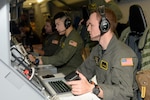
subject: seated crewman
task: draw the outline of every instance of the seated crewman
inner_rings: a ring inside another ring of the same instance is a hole
[[[99,44],[95,46],[92,50],[90,55],[81,65],[77,70],[78,75],[79,73],[80,80],[73,81],[69,81],[68,83],[72,88],[72,93],[75,95],[81,95],[89,92],[93,92],[97,97],[103,100],[136,100],[137,98],[135,94],[134,96],[134,92],[136,94],[137,87],[135,79],[135,75],[136,73],[138,60],[136,55],[132,49],[125,44],[118,40],[114,32],[117,24],[117,20],[115,15],[114,12],[109,9],[104,7],[100,7],[99,9],[92,12],[89,18],[88,22],[88,26],[87,30],[89,31],[91,40],[93,41],[97,41],[100,43]],[[96,76],[97,84],[96,82],[94,83],[89,81],[95,74]]]
[[[57,67],[58,68],[58,72],[63,72],[61,73],[67,74],[76,69],[83,61],[82,56],[81,54],[84,46],[83,43],[82,39],[77,31],[73,28],[72,23],[72,21],[70,17],[63,12],[58,12],[54,17],[56,28],[59,33],[59,35],[65,35],[61,38],[60,43],[61,48],[57,51],[56,50],[56,54],[52,56],[42,56],[39,60],[39,64],[51,64]],[[29,59],[33,62],[35,62],[35,58],[33,56],[29,55]]]
[[[47,35],[45,39],[43,40],[43,44],[33,45],[33,50],[36,54],[37,53],[42,56],[44,55],[45,56],[52,56],[54,53],[55,55],[55,53],[59,47],[59,42],[61,37],[58,33],[58,32],[53,29],[53,25],[52,21],[48,18],[47,20],[46,18],[45,27],[44,25],[45,32]]]

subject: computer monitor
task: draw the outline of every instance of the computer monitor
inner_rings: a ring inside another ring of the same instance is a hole
[[[31,64],[31,63],[27,56],[28,54],[25,49],[21,43],[18,43],[20,44],[13,45],[10,50],[11,50],[11,62],[15,64],[16,65],[20,65],[21,64],[25,66],[30,66]]]

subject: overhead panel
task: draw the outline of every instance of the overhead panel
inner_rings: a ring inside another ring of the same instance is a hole
[[[81,2],[86,1],[88,0],[61,0],[68,4],[75,4]]]
[[[60,8],[65,9],[75,10],[80,9],[81,6],[87,4],[88,2],[88,0],[53,0],[52,3],[56,5],[56,6]]]
[[[23,4],[23,8],[29,8],[33,5],[31,4],[37,3],[37,0],[26,0]]]
[[[69,10],[67,9],[72,10],[76,10],[81,9],[79,8],[83,5],[87,5],[88,4],[88,0],[43,0],[45,3],[45,1],[49,1],[58,7],[62,9]],[[26,0],[23,4],[23,8],[28,8],[32,7],[33,4],[38,3],[37,0]]]
[[[54,0],[53,3],[58,7],[63,7],[65,5],[57,0]]]

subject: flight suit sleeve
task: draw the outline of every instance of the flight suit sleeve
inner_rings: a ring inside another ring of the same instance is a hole
[[[137,60],[136,56],[134,59],[133,57],[133,62],[134,66],[123,66],[119,64],[119,62],[113,65],[115,66],[112,69],[111,74],[110,74],[112,78],[111,83],[113,85],[102,84],[98,84],[103,91],[103,100],[130,100],[130,97],[133,97],[133,81],[135,81],[134,78],[135,78],[134,71],[137,65],[138,60]]]
[[[94,58],[94,56],[97,54],[94,54],[98,52],[96,52],[96,48],[94,47],[90,54],[90,56],[76,69],[80,72],[89,80],[95,75],[95,71],[96,67],[97,67],[96,62]]]
[[[42,48],[44,51],[44,55],[47,56],[53,56],[51,55],[55,54],[56,50],[58,49],[59,45],[60,36],[58,34],[57,36],[55,32],[53,35],[47,37],[46,41],[43,43],[43,48]]]
[[[55,53],[59,46],[59,40],[57,39],[53,39],[52,42],[53,43],[51,43],[44,48],[43,49],[45,54],[43,55],[48,56],[52,56],[54,53],[55,55]]]
[[[57,51],[58,45],[52,44],[51,45],[45,48],[44,49],[44,55],[47,56],[53,56],[51,55],[55,54],[56,49]]]
[[[51,64],[55,66],[59,66],[64,64],[68,62],[75,53],[76,53],[77,47],[79,44],[75,41],[71,40],[73,41],[69,40],[71,41],[67,41],[69,42],[65,44],[64,48],[59,51],[61,52],[58,52],[58,53],[54,55],[49,57],[45,56],[42,57],[43,64]],[[72,45],[71,43],[72,41]]]

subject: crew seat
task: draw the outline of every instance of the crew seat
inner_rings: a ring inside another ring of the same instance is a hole
[[[124,42],[128,45],[134,50],[138,57],[139,62],[138,67],[137,69],[140,70],[142,66],[141,67],[142,58],[142,54],[141,54],[145,45],[147,38],[146,40],[147,33],[148,35],[149,27],[148,28],[146,20],[144,14],[144,13],[141,6],[139,5],[132,5],[131,7],[130,5],[129,12],[129,26],[122,32],[120,37],[119,39]]]
[[[139,5],[132,5],[131,7],[130,5],[129,14],[129,27],[128,27],[122,32],[120,37],[119,39],[124,42],[134,50],[138,57],[138,62],[137,71],[139,72],[140,70],[149,69],[150,69],[150,29],[147,24],[144,14],[144,13],[141,6]],[[141,94],[140,92],[141,88],[136,86],[138,85],[137,84],[133,84],[133,89],[138,91],[134,91],[134,94],[137,93],[137,97],[130,99],[133,100],[144,100],[141,98]],[[135,75],[135,77],[138,73],[134,72]],[[140,89],[138,90],[137,89],[138,87]],[[134,81],[136,81],[135,79]]]

